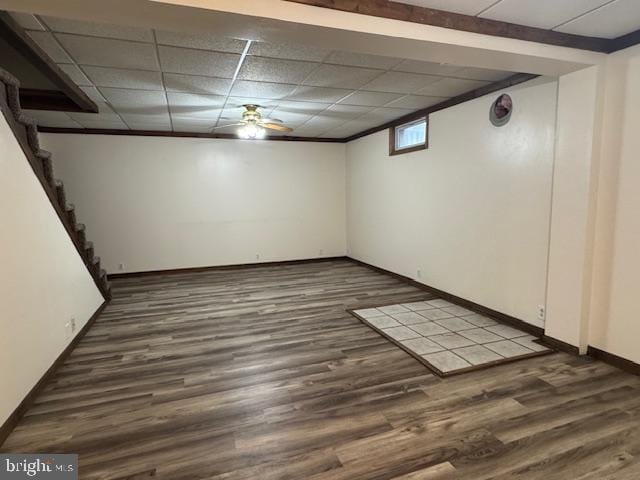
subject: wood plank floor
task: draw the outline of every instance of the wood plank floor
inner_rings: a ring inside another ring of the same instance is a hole
[[[391,303],[428,299],[428,295],[395,279],[347,261],[336,261],[117,280],[113,287],[114,299],[1,448],[5,452],[38,452],[79,453],[81,478],[256,479],[362,480],[383,479],[409,480],[466,479],[624,480],[640,478],[640,379],[597,361],[557,353],[443,380],[432,375],[424,366],[344,311],[377,301]]]

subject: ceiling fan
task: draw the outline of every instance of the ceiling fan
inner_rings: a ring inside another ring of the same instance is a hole
[[[240,138],[247,139],[260,139],[266,137],[266,129],[284,132],[291,132],[292,128],[282,125],[282,121],[277,119],[263,118],[261,114],[258,110],[262,106],[255,104],[244,104],[245,111],[242,115],[242,120],[236,123],[215,127],[214,130],[233,126],[240,126],[237,132]]]

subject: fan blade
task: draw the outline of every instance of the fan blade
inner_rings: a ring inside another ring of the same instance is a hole
[[[282,125],[271,123],[260,123],[261,126],[268,129],[284,132],[289,132],[293,131],[293,129],[289,127]]]
[[[245,125],[245,123],[232,123],[234,124],[230,124],[218,126],[213,128],[212,130],[213,130],[230,127],[234,126],[238,126]]]
[[[264,118],[264,116],[261,120],[262,123],[283,123],[283,121],[279,119],[271,118]]]

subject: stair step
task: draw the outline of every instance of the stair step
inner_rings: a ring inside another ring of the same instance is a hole
[[[66,208],[66,194],[64,188],[63,182],[60,180],[55,180],[55,186],[56,194],[58,201],[59,205],[64,208]]]
[[[93,259],[95,254],[93,242],[91,241],[87,241],[85,247],[85,258],[87,259]]]
[[[76,226],[76,235],[82,249],[86,248],[86,228],[84,224],[80,223],[79,222]]]
[[[39,150],[35,156],[41,161],[43,173],[45,179],[49,185],[54,185],[54,175],[53,168],[52,155],[50,152],[43,150]]]
[[[72,227],[76,228],[75,227],[77,221],[75,211],[75,207],[73,204],[69,204],[66,208],[67,217],[68,217]]]

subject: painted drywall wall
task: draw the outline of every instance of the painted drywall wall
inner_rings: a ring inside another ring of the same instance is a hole
[[[578,347],[585,353],[588,341],[587,331],[593,250],[597,172],[599,158],[597,142],[601,104],[601,67],[591,67],[559,78],[557,122],[548,277],[548,288],[546,334],[554,338]]]
[[[75,203],[79,218],[83,219],[108,272],[128,272],[314,258],[344,255],[346,250],[345,199],[345,146],[341,144],[207,139],[48,134],[41,137],[44,147],[54,153],[56,174],[64,180],[69,200]]]
[[[495,128],[489,121],[489,109],[497,93],[432,114],[430,118],[429,149],[393,157],[388,157],[388,132],[380,132],[349,143],[347,150],[347,191],[349,255],[363,261],[415,279],[426,284],[537,325],[544,324],[537,316],[537,307],[545,304],[545,295],[556,107],[557,82],[547,79],[539,79],[506,90],[513,98],[515,107],[510,124]]]
[[[0,116],[0,249],[0,425],[6,420],[101,304],[103,299],[33,172],[4,117]],[[76,332],[69,335],[64,325],[74,318],[76,323]]]
[[[599,180],[591,305],[591,314],[589,322],[589,344],[593,346],[640,364],[640,349],[637,342],[640,337],[640,321],[638,317],[637,294],[640,289],[640,251],[640,218],[637,213],[640,202],[640,192],[637,187],[640,182],[640,139],[637,130],[640,120],[640,45],[612,54],[606,61],[605,96],[601,143],[601,164]]]

